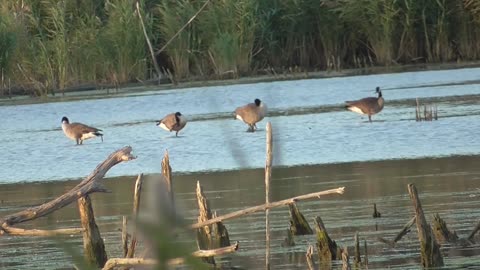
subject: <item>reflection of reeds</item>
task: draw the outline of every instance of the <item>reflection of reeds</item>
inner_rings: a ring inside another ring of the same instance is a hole
[[[429,121],[438,120],[438,109],[437,105],[433,104],[424,104],[423,107],[423,111],[422,109],[422,105],[419,104],[419,101],[417,97],[416,102],[416,120],[417,122],[422,121]]]

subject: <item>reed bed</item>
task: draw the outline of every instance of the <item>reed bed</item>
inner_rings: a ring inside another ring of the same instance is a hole
[[[480,4],[473,0],[454,1],[376,0],[322,0],[318,1],[270,0],[259,1],[251,0],[198,1],[188,0],[173,1],[143,0],[139,5],[147,36],[154,50],[161,69],[174,81],[201,79],[232,78],[270,73],[300,72],[420,63],[432,63],[474,61],[480,59]],[[7,86],[39,96],[86,84],[108,86],[158,79],[135,5],[126,0],[113,1],[97,0],[74,1],[62,0],[5,0],[0,3],[0,66],[2,94]],[[171,40],[165,51],[158,51]]]

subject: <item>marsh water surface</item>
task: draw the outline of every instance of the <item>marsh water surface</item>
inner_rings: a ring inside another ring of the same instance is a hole
[[[478,139],[480,106],[480,68],[462,69],[291,81],[159,91],[152,89],[92,99],[34,104],[15,105],[3,101],[0,111],[3,119],[0,131],[0,144],[2,148],[0,179],[0,216],[45,202],[63,193],[78,182],[68,180],[84,178],[110,153],[126,145],[132,145],[137,160],[115,166],[107,175],[114,178],[105,181],[113,193],[93,195],[96,214],[111,257],[120,255],[120,216],[130,214],[133,175],[159,173],[162,154],[168,148],[175,177],[175,193],[186,218],[193,220],[196,213],[194,192],[196,180],[201,180],[213,207],[220,214],[263,203],[264,198],[263,171],[254,168],[263,168],[265,156],[265,122],[271,120],[274,132],[274,177],[272,185],[272,199],[277,200],[315,191],[346,186],[346,194],[300,203],[299,207],[311,222],[316,215],[321,215],[331,236],[342,245],[352,245],[353,234],[357,231],[368,241],[371,268],[411,268],[417,266],[419,261],[416,234],[412,231],[394,250],[376,240],[377,236],[392,238],[411,217],[413,212],[406,188],[407,183],[416,183],[428,219],[437,211],[460,236],[466,236],[478,220],[480,143]],[[0,266],[6,269],[43,269],[67,266],[68,258],[52,239],[3,236],[0,240]],[[240,241],[240,251],[231,257],[233,264],[246,269],[261,269],[264,264],[264,217],[262,213],[226,222],[232,241]],[[272,247],[274,269],[305,269],[304,254],[307,244],[314,244],[313,236],[303,236],[296,239],[297,246],[288,249],[280,246],[288,224],[288,209],[272,209],[273,242]],[[259,97],[269,106],[269,117],[260,124],[259,132],[247,133],[245,124],[233,120],[232,110]],[[90,140],[79,146],[65,138],[60,128],[60,119],[65,115],[74,120],[104,129],[104,141]],[[368,118],[343,110],[342,102],[374,95],[375,86],[381,86],[386,102],[385,109],[368,123]],[[447,265],[461,269],[480,267],[479,249],[474,246],[469,248],[444,247]],[[30,223],[25,227],[48,228],[76,227],[79,221],[77,211],[73,205],[52,215]],[[154,120],[179,110],[191,120],[178,138],[156,127]],[[415,98],[438,107],[439,121],[415,122]],[[371,218],[372,203],[377,203],[383,217],[375,220]],[[79,236],[67,240],[81,246]]]

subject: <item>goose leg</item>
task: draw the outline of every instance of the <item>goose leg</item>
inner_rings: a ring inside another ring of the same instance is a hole
[[[79,139],[76,139],[76,145],[79,145]]]
[[[176,137],[178,137],[178,131],[176,131]]]
[[[254,132],[254,128],[253,125],[249,124],[248,126],[250,127],[247,129],[247,132]]]
[[[372,122],[371,117],[371,115],[368,115],[369,120],[370,124]]]

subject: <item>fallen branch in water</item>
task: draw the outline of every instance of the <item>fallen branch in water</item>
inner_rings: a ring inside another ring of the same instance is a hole
[[[79,234],[83,232],[83,228],[69,228],[65,229],[45,230],[32,229],[30,230],[24,229],[7,226],[3,226],[1,231],[0,229],[0,235],[2,234],[6,234],[20,236],[51,236],[66,235]]]
[[[295,202],[331,194],[343,194],[346,187],[339,187],[339,188],[302,195],[283,200],[266,204],[256,206],[241,210],[237,211],[211,219],[203,222],[193,224],[189,227],[192,229],[195,229],[215,223],[245,215],[257,212],[264,211],[268,209],[280,206],[284,206]]]
[[[120,266],[126,267],[137,266],[152,266],[157,265],[158,261],[154,259],[136,258],[113,258],[108,260],[102,270],[110,270]],[[232,253],[238,250],[239,246],[238,241],[234,244],[229,246],[216,249],[206,250],[199,250],[192,253],[193,257],[206,257],[217,256]],[[168,260],[167,264],[171,266],[177,265],[181,265],[185,263],[185,258],[175,258]]]
[[[100,182],[108,171],[111,168],[119,163],[135,159],[135,157],[131,155],[132,147],[127,146],[113,153],[104,161],[96,167],[96,168],[89,176],[68,192],[51,201],[38,206],[29,208],[7,216],[0,220],[0,230],[7,232],[5,229],[12,225],[35,219],[49,214],[66,206],[84,196],[94,192],[107,192],[107,190]]]

